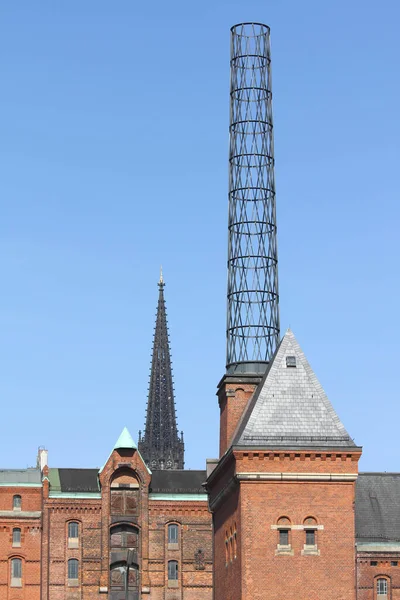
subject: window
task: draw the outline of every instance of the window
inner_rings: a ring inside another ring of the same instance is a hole
[[[396,567],[398,566],[398,561],[391,561],[391,566]]]
[[[119,592],[122,594],[125,590],[126,570],[127,569],[126,562],[119,562],[113,563],[110,567],[110,585],[112,593]],[[138,584],[139,580],[139,576],[138,565],[134,564],[129,568],[129,589],[132,590],[137,589]],[[125,597],[125,594],[122,596]]]
[[[178,562],[176,561],[169,561],[168,564],[168,580],[169,582],[174,581],[178,581]]]
[[[288,546],[289,544],[289,530],[287,529],[280,529],[279,532],[279,545],[284,546]]]
[[[21,496],[19,495],[14,495],[13,498],[13,509],[16,510],[21,510]]]
[[[286,366],[289,367],[296,367],[296,356],[286,356]]]
[[[137,529],[133,526],[123,524],[125,525],[118,525],[111,528],[110,533],[110,542],[111,548],[138,548],[138,537],[139,533]]]
[[[68,537],[71,538],[78,538],[78,523],[76,522],[70,522],[68,525]]]
[[[11,586],[14,587],[21,587],[22,585],[22,560],[19,558],[13,558],[11,561]]]
[[[79,564],[77,559],[71,559],[69,560],[68,561],[68,585],[78,585],[78,574]]]
[[[377,566],[378,562],[376,561],[370,561],[370,566]]]
[[[379,578],[377,581],[377,595],[380,596],[387,596],[387,580],[383,578]]]
[[[15,528],[13,529],[12,540],[12,545],[15,547],[19,547],[21,544],[21,529],[19,528]]]
[[[76,522],[69,522],[68,525],[68,547],[71,548],[78,548],[79,544],[79,524]]]
[[[112,514],[119,515],[129,515],[136,516],[138,513],[138,490],[134,489],[111,489],[111,510]]]
[[[168,527],[168,544],[172,544],[177,545],[178,543],[178,525],[176,524],[169,524]]]
[[[306,545],[310,546],[314,546],[315,544],[315,530],[306,530]]]

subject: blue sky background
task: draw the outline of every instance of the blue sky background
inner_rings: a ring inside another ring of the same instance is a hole
[[[185,432],[187,468],[203,468],[206,457],[217,456],[219,415],[215,391],[225,366],[225,339],[230,26],[241,21],[257,20],[271,25],[272,46],[281,319],[283,330],[290,325],[347,429],[364,450],[361,470],[399,471],[399,190],[399,114],[400,4],[396,1],[248,1],[148,2],[83,0],[2,3],[0,14],[1,97],[0,124],[0,271],[1,275],[0,338],[1,468],[33,466],[39,444],[48,447],[50,466],[90,467],[101,466],[125,424],[134,436],[143,428],[160,264],[164,266],[179,426]]]

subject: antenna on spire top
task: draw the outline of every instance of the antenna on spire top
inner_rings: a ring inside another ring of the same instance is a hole
[[[158,284],[160,286],[164,286],[165,284],[163,277],[162,264],[160,267],[160,278]]]

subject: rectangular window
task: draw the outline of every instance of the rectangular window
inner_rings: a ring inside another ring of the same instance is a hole
[[[382,578],[381,578],[377,580],[377,595],[381,595],[386,596],[387,594],[387,580]]]
[[[170,524],[169,526],[168,524],[168,544],[177,544],[178,542],[178,525],[174,524]]]
[[[391,561],[391,566],[396,567],[398,566],[398,561]]]
[[[289,544],[289,530],[285,529],[281,529],[280,531],[279,529],[279,545],[284,546],[290,545]]]
[[[68,525],[68,547],[71,548],[78,548],[79,546],[79,527],[77,522],[69,522]]]
[[[19,528],[14,528],[13,530],[12,539],[12,543],[13,547],[20,547],[21,545],[21,529]]]
[[[377,566],[378,562],[377,564],[377,561],[370,561],[370,566]]]
[[[77,585],[78,585],[78,575],[79,563],[77,559],[71,559],[69,560],[68,561],[68,585],[72,586]]]
[[[315,544],[315,531],[313,530],[306,530],[306,545],[310,545],[314,546]]]
[[[168,564],[168,580],[178,580],[178,562],[176,561],[169,561]]]

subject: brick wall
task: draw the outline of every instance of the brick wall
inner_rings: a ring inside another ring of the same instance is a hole
[[[41,550],[41,516],[33,517],[29,513],[40,513],[42,505],[42,488],[38,487],[0,487],[0,508],[2,512],[0,518],[0,600],[40,600],[40,582],[41,570],[40,566]],[[22,560],[22,570],[21,587],[11,587],[11,561],[14,557]],[[19,546],[13,545],[13,528],[19,528],[21,532],[21,541]],[[21,510],[13,510],[13,495],[21,495]]]
[[[377,580],[384,577],[387,581],[388,600],[400,600],[400,552],[367,552],[359,551],[357,557],[357,600],[379,600],[380,596],[377,596]]]
[[[172,501],[150,500],[149,513],[149,577],[151,589],[151,600],[212,600],[212,534],[211,515],[206,501]],[[168,580],[168,563],[171,559],[178,562],[178,576],[177,587],[172,587]],[[168,544],[168,523],[176,523],[178,527],[178,543],[174,545]]]
[[[319,453],[302,451],[294,452],[248,452],[234,451],[214,472],[209,481],[211,506],[214,512],[215,544],[215,600],[282,600],[355,600],[354,502],[355,482],[359,452]],[[237,525],[237,559],[224,568],[226,531],[230,532],[232,521]],[[285,516],[289,521],[290,547],[279,548],[278,519]],[[315,519],[316,547],[305,548],[305,520],[309,517]],[[219,485],[222,478],[224,485]]]
[[[225,376],[221,381],[218,387],[218,398],[220,410],[220,456],[221,458],[231,443],[233,434],[247,404],[259,382],[260,378],[242,376],[242,377]]]

